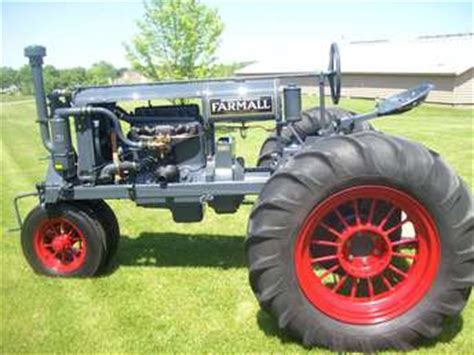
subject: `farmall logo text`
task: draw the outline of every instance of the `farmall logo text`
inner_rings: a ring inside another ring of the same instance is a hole
[[[273,102],[271,96],[263,96],[258,98],[242,99],[211,99],[210,102],[211,115],[239,115],[246,114],[265,113],[269,113],[273,112]]]

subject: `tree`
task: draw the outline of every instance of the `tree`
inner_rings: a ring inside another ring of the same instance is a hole
[[[0,85],[2,89],[5,89],[17,84],[17,81],[18,73],[15,69],[8,67],[0,67]]]
[[[25,64],[19,69],[17,79],[17,84],[20,88],[21,93],[25,95],[29,95],[33,94],[33,86],[32,79],[31,70],[29,65]]]
[[[223,29],[223,24],[216,9],[212,9],[196,0],[151,0],[145,3],[145,12],[144,19],[137,22],[139,33],[133,39],[130,45],[125,45],[127,56],[133,68],[149,78],[155,80],[178,79],[187,79],[203,77],[212,75],[216,59],[215,54],[219,44],[219,39]]]
[[[115,69],[112,64],[102,61],[95,64],[88,70],[84,68],[80,67],[65,69],[58,69],[51,65],[44,65],[43,72],[45,91],[48,93],[55,89],[62,89],[73,88],[78,85],[93,85],[110,84],[113,79],[119,76],[119,70]],[[23,94],[28,95],[33,94],[33,87],[30,65],[25,65],[18,70],[5,67],[0,68],[2,77],[1,80],[2,89],[14,85],[18,86]]]
[[[93,64],[89,70],[88,68],[87,75],[87,80],[88,84],[95,85],[111,84],[113,80],[117,78],[120,72],[111,64],[105,61],[100,61],[100,62]]]
[[[56,69],[54,66],[50,65],[46,65],[43,70],[44,80],[44,84],[46,93],[48,93],[55,89],[57,89],[59,86],[60,70]]]
[[[55,89],[60,89],[73,88],[76,86],[83,85],[87,84],[86,69],[82,67],[73,67],[75,68],[62,69],[58,71],[59,77]]]

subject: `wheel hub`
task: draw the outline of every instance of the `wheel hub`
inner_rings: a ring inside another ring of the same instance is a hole
[[[362,230],[351,234],[343,243],[339,253],[338,254],[340,263],[343,268],[350,276],[363,278],[370,277],[380,274],[387,266],[390,263],[391,257],[389,242],[386,237],[373,231],[367,230]]]
[[[71,244],[69,238],[69,236],[67,235],[62,234],[54,238],[52,242],[52,247],[55,252],[61,252],[66,251],[66,250],[71,248]]]

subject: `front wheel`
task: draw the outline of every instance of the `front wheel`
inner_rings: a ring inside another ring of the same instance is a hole
[[[421,338],[433,338],[441,332],[444,317],[458,314],[464,308],[474,277],[474,222],[472,197],[464,183],[437,155],[418,144],[375,132],[362,132],[353,135],[324,138],[302,151],[275,173],[264,188],[251,214],[246,244],[251,286],[261,305],[278,319],[279,326],[309,346],[326,346],[333,350],[370,352],[388,348],[404,350],[413,347]]]
[[[90,209],[102,226],[106,235],[107,255],[104,257],[103,264],[101,268],[104,272],[111,265],[116,255],[119,246],[120,238],[120,227],[116,215],[110,206],[103,200],[85,200],[81,201],[76,201],[74,204],[90,215]]]
[[[69,277],[82,277],[93,276],[99,273],[107,253],[106,235],[104,229],[93,210],[81,208],[72,204],[60,203],[53,205],[49,205],[45,207],[38,206],[29,213],[23,224],[21,236],[21,243],[24,255],[34,271],[42,275]]]

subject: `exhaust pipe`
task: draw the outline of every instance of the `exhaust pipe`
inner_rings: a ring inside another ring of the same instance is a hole
[[[48,122],[48,116],[46,98],[44,87],[43,71],[42,67],[43,63],[43,59],[46,55],[46,48],[41,46],[33,45],[25,48],[24,55],[29,58],[29,63],[31,68],[33,81],[36,104],[38,120],[41,135],[45,148],[52,153],[53,149],[53,145],[51,141]]]

